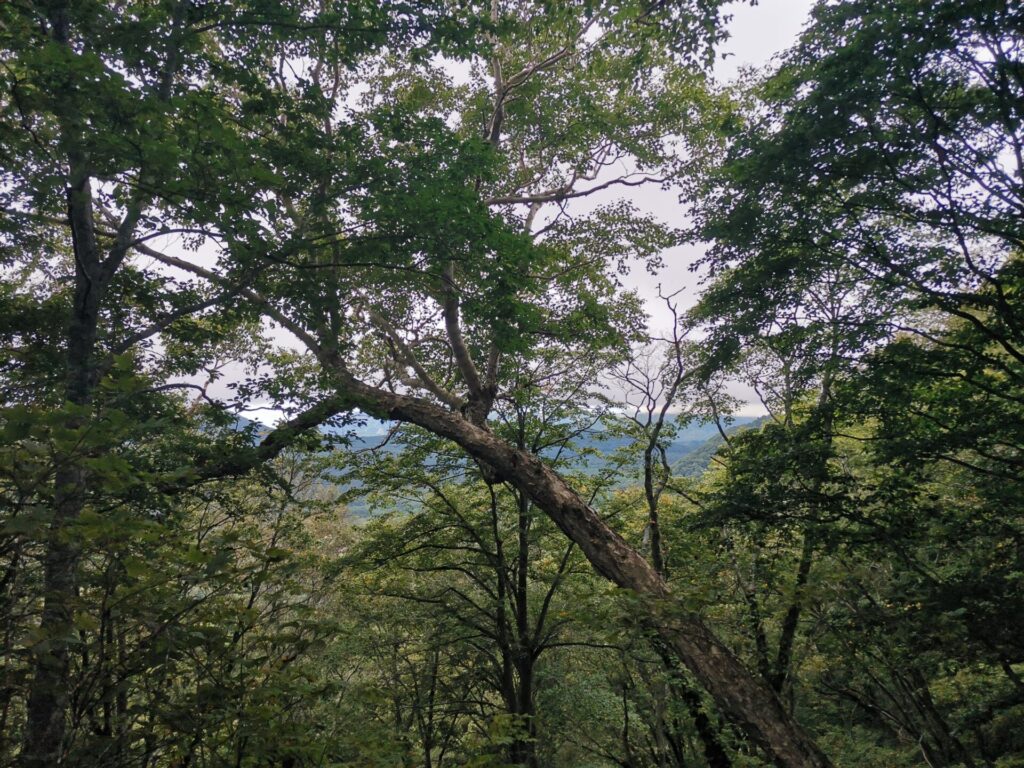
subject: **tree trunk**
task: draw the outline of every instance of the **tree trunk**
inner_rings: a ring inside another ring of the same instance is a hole
[[[65,738],[65,720],[68,698],[69,649],[67,639],[72,632],[74,603],[77,593],[78,546],[68,537],[68,528],[80,515],[84,507],[87,489],[87,471],[76,449],[57,457],[54,484],[53,517],[50,524],[43,563],[44,602],[38,633],[46,644],[33,649],[33,681],[27,705],[26,730],[19,762],[21,768],[50,768],[60,763]],[[100,259],[93,229],[91,189],[88,177],[74,178],[68,193],[68,213],[71,226],[76,265],[76,282],[67,340],[65,399],[71,406],[79,408],[88,405],[91,399],[95,369],[93,357],[96,342],[101,292]],[[81,429],[83,422],[80,412],[72,411],[64,425],[71,432]]]
[[[517,496],[517,528],[518,544],[515,595],[516,620],[515,663],[518,680],[516,713],[521,720],[515,741],[512,746],[512,762],[530,768],[537,768],[535,748],[536,724],[534,706],[534,674],[535,658],[530,629],[529,614],[529,586],[528,575],[530,544],[529,536],[531,524],[530,512],[531,504],[529,497],[520,492]]]
[[[654,570],[663,577],[667,577],[663,556],[658,508],[659,493],[656,492],[654,485],[654,458],[653,454],[656,447],[653,441],[644,451],[644,489],[648,510],[648,529],[650,536],[651,560]]]
[[[804,600],[804,593],[808,580],[813,560],[815,544],[812,532],[805,532],[801,555],[794,583],[793,598],[783,620],[772,683],[774,689],[778,695],[783,696],[791,671],[793,649]]]
[[[669,677],[669,685],[674,695],[685,704],[692,719],[703,749],[708,768],[732,768],[732,764],[714,728],[703,707],[699,694],[689,686],[682,674],[670,648],[656,640],[653,645],[664,664]]]

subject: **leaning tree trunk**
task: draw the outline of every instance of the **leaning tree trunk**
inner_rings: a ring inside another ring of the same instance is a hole
[[[353,405],[380,417],[412,423],[457,443],[472,457],[486,464],[532,499],[584,553],[597,572],[617,585],[650,599],[647,623],[691,671],[727,715],[743,727],[753,741],[769,751],[779,764],[788,768],[826,768],[832,764],[792,718],[767,682],[756,678],[711,631],[697,614],[680,609],[665,581],[644,558],[602,520],[561,477],[535,457],[516,448],[455,413],[418,398],[397,395],[368,386],[342,370],[335,370],[341,375],[343,391]]]
[[[651,599],[647,622],[689,669],[727,715],[744,728],[752,740],[768,751],[779,765],[789,768],[831,768],[831,762],[792,718],[768,684],[750,673],[735,655],[707,628],[698,614],[680,610],[664,579],[590,508],[566,482],[540,460],[496,437],[484,426],[475,425],[460,414],[415,397],[401,395],[365,384],[352,375],[334,344],[324,344],[255,291],[243,289],[242,293],[265,307],[272,316],[304,342],[336,380],[335,394],[293,419],[251,451],[245,462],[232,461],[198,469],[198,475],[214,476],[249,465],[261,454],[280,450],[281,439],[294,432],[314,427],[335,413],[359,409],[375,417],[414,424],[458,444],[466,453],[526,494],[582,551],[597,571],[615,584]],[[215,282],[228,283],[224,279],[199,268],[189,270]],[[161,255],[162,262],[177,265],[177,260]]]

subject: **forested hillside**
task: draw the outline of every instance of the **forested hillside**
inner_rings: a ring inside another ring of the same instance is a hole
[[[1010,0],[820,0],[797,41],[765,68],[722,83],[714,74],[734,7],[712,0],[11,0],[0,7],[0,765],[22,768],[499,768],[756,768],[1014,768],[1024,756],[1024,6]]]

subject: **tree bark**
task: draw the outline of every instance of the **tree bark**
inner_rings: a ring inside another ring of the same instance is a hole
[[[804,593],[808,580],[813,560],[815,542],[813,534],[809,531],[804,533],[804,540],[794,584],[793,600],[786,613],[782,625],[774,672],[772,678],[772,686],[778,695],[783,696],[791,672],[793,649],[804,600]]]
[[[650,535],[651,560],[654,570],[663,577],[667,577],[663,556],[658,506],[660,492],[656,491],[654,481],[654,455],[657,437],[654,437],[644,451],[644,489],[648,510],[648,528]]]
[[[534,705],[534,678],[535,654],[531,639],[529,620],[528,566],[529,562],[530,499],[521,492],[517,498],[517,529],[518,543],[515,590],[515,665],[518,681],[516,712],[521,721],[517,726],[523,730],[517,733],[510,751],[513,763],[531,768],[537,768],[535,745],[536,727]]]
[[[39,632],[45,643],[33,649],[32,673],[33,681],[27,704],[26,728],[19,763],[22,768],[48,768],[59,764],[65,739],[65,719],[68,701],[67,682],[70,661],[67,639],[72,630],[79,548],[68,535],[68,528],[80,515],[84,507],[87,489],[87,472],[80,455],[73,450],[58,458],[54,482],[53,517],[50,524],[43,563],[44,600]],[[67,338],[65,400],[78,409],[90,403],[95,369],[93,358],[98,328],[100,299],[103,289],[100,258],[93,227],[89,178],[83,174],[68,190],[68,214],[71,227],[76,267],[75,289]],[[82,427],[83,419],[78,411],[73,409],[64,426],[72,432]]]

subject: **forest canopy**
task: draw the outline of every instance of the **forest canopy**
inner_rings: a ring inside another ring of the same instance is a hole
[[[1024,7],[1009,0],[821,0],[795,43],[765,68],[722,83],[713,73],[734,7],[717,0],[118,0],[15,0],[0,7],[0,765],[24,767],[271,768],[492,766],[626,768],[1024,767]],[[651,189],[677,200],[667,219],[644,204]],[[642,293],[637,274],[660,282],[655,299]],[[679,245],[702,254],[686,270]]]

